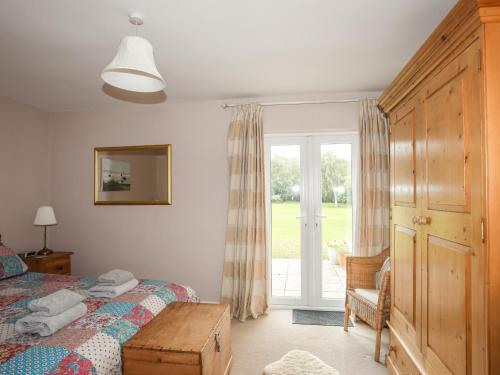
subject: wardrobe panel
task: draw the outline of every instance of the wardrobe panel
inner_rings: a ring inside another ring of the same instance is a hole
[[[416,289],[415,280],[416,258],[416,231],[412,229],[397,224],[394,229],[394,255],[392,263],[394,270],[394,308],[398,310],[404,317],[407,322],[415,329],[415,305]]]
[[[392,127],[392,136],[394,143],[394,201],[395,205],[415,207],[416,201],[416,196],[415,163],[416,159],[415,150],[415,111],[413,109]]]
[[[466,374],[469,336],[467,329],[467,323],[469,319],[471,310],[470,301],[470,261],[471,251],[469,247],[430,235],[428,236],[427,271],[427,345],[430,363],[443,374],[447,372],[456,375]],[[441,368],[444,364],[445,369]]]
[[[464,93],[467,89],[466,75],[462,73],[468,67],[464,66],[461,72],[450,78],[446,71],[435,84],[437,88],[434,92],[430,91],[425,103],[426,119],[426,133],[427,187],[428,209],[462,212],[470,212],[470,202],[468,150],[468,130],[465,118],[467,114],[464,102]]]

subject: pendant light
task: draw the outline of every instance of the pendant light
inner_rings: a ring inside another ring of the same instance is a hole
[[[165,82],[158,70],[155,64],[152,44],[147,40],[141,37],[137,36],[137,27],[143,24],[143,17],[138,14],[130,14],[129,19],[130,23],[136,26],[136,36],[125,36],[121,41],[116,55],[109,65],[102,71],[101,78],[108,84],[125,90],[137,92],[156,92],[165,89]]]

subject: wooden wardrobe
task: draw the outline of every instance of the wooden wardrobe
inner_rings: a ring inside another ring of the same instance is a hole
[[[391,187],[391,252],[392,262],[391,287],[390,348],[386,363],[390,374],[408,374],[463,375],[500,374],[500,0],[460,0],[379,99],[379,105],[390,119]]]

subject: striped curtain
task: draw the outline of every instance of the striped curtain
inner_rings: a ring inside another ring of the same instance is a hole
[[[363,100],[360,104],[360,151],[361,155],[360,186],[360,202],[357,255],[362,256],[369,256],[376,255],[389,246],[390,171],[389,162],[389,133],[387,120],[379,109],[375,100]]]
[[[230,177],[228,221],[226,239],[225,260],[222,287],[222,302],[231,304],[232,317],[244,322],[248,316],[256,318],[268,310],[268,299],[266,285],[266,238],[264,164],[264,149],[262,107],[258,105],[243,105],[235,108],[230,126],[228,138],[229,169]]]

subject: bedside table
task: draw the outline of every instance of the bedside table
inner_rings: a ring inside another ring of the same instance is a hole
[[[70,275],[71,273],[71,256],[74,252],[62,252],[54,251],[53,253],[47,256],[34,256],[26,258],[22,256],[22,260],[26,263],[28,267],[28,271],[32,272],[49,273],[53,274]]]

